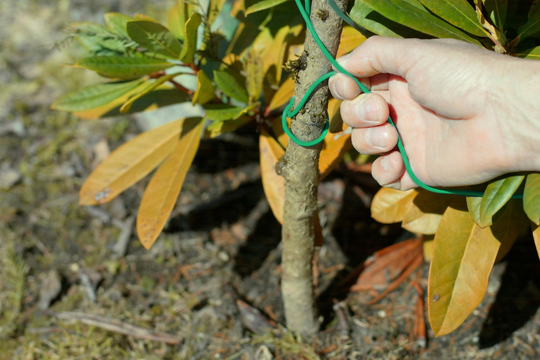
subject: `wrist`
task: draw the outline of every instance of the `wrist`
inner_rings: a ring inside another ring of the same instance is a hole
[[[505,145],[508,150],[510,164],[508,164],[510,172],[527,171],[540,171],[540,61],[505,57],[503,66],[499,73],[502,80],[501,97],[501,106],[503,110],[498,118],[502,131],[507,131],[508,137]]]

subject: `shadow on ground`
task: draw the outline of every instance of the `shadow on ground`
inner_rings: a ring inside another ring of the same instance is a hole
[[[504,274],[501,279],[501,285],[497,293],[496,298],[490,309],[479,336],[479,345],[481,349],[489,348],[510,338],[513,332],[521,328],[534,317],[540,305],[540,270],[540,264],[533,240],[529,235],[520,241],[516,242],[506,258],[507,266]]]

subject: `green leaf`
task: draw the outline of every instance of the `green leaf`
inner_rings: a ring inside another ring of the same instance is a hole
[[[214,121],[206,128],[205,132],[205,136],[209,138],[214,138],[224,133],[232,131],[241,126],[251,121],[252,117],[247,116],[243,116],[235,120],[227,121]]]
[[[482,197],[467,197],[466,200],[469,213],[474,222],[478,225],[482,222],[480,216],[480,209],[482,201]],[[487,227],[492,225],[492,218],[488,218],[490,219],[486,222],[485,220],[484,223]]]
[[[73,112],[93,109],[100,106],[105,105],[127,93],[141,84],[143,80],[135,80],[137,81],[125,82],[106,83],[88,86],[66,94],[56,100],[51,107],[54,109]]]
[[[221,11],[226,1],[227,0],[211,0],[209,1],[208,10],[208,24],[211,26]]]
[[[174,64],[162,60],[134,57],[112,56],[97,56],[84,59],[77,62],[74,67],[82,68],[96,72],[102,76],[111,78],[130,79],[138,78],[142,76],[166,69],[173,66]]]
[[[90,22],[76,22],[69,25],[73,28],[78,32],[87,34],[92,35],[103,36],[101,37],[113,36],[114,34],[102,25],[97,24]]]
[[[488,226],[493,216],[507,203],[523,181],[524,176],[520,175],[521,176],[513,176],[490,183],[487,187],[480,203],[479,216],[479,226],[484,227]]]
[[[205,106],[205,118],[214,121],[220,121],[235,120],[255,109],[260,103],[256,103],[245,108],[237,107],[229,105],[223,104],[210,104]]]
[[[535,60],[540,60],[540,46],[537,47],[525,50],[517,54],[514,55],[521,58],[523,58]]]
[[[435,16],[423,11],[403,0],[357,0],[362,2],[385,17],[395,22],[413,29],[420,32],[439,38],[452,38],[472,43],[476,45],[481,46],[480,42],[444,21]]]
[[[187,64],[193,63],[193,58],[195,54],[196,50],[197,42],[197,32],[198,28],[201,23],[202,19],[201,15],[197,13],[194,13],[187,22],[185,26],[185,35],[183,47],[180,57],[181,61]]]
[[[518,32],[517,38],[522,39],[535,34],[535,33],[540,32],[540,2],[536,1],[532,6],[529,12],[528,16],[528,20],[525,24],[518,28],[517,32]]]
[[[249,101],[253,102],[257,101],[261,93],[262,88],[263,84],[264,75],[262,59],[258,52],[252,48],[246,57],[245,61],[246,81],[247,90],[249,95]]]
[[[125,44],[120,38],[110,37],[103,37],[91,35],[84,34],[76,35],[77,40],[81,45],[81,46],[94,55],[99,56],[120,56],[125,54],[127,49]]]
[[[227,70],[215,70],[214,73],[214,79],[219,89],[220,89],[228,96],[234,99],[244,103],[248,103],[248,96],[247,91],[245,87],[245,80],[240,75]]]
[[[499,31],[503,31],[504,24],[505,24],[508,5],[508,0],[483,0],[484,6],[492,22]]]
[[[128,101],[124,103],[120,109],[120,113],[127,113],[135,101],[151,92],[167,81],[168,81],[179,75],[179,73],[173,73],[175,74],[166,75],[161,77],[157,79],[153,82],[149,82],[145,88],[139,93],[131,97]]]
[[[151,111],[164,107],[189,101],[189,96],[185,93],[174,88],[168,89],[161,89],[159,88],[135,100],[129,109],[123,114],[132,114],[140,112]],[[122,115],[120,111],[120,106],[109,110],[101,116],[103,117],[110,117]]]
[[[174,35],[178,38],[184,41],[185,33],[185,25],[187,21],[194,12],[192,5],[187,2],[183,0],[177,0],[177,2],[169,11],[167,15],[167,26]]]
[[[104,14],[105,21],[108,26],[110,30],[116,34],[126,38],[130,38],[127,31],[127,22],[133,20],[133,18],[123,14],[114,12]]]
[[[268,9],[286,2],[290,0],[264,0],[258,2],[246,9],[245,14],[245,16],[248,16],[249,14]]]
[[[414,6],[423,11],[428,12],[425,7],[421,4],[420,0],[403,0]]]
[[[525,212],[530,220],[536,225],[540,225],[540,174],[531,174],[527,176],[525,186],[523,202],[523,205]]]
[[[174,59],[178,59],[182,50],[182,45],[168,29],[161,24],[150,21],[139,21],[136,20],[127,22],[127,32],[130,38],[148,50],[149,52],[161,54]]]
[[[408,29],[408,28],[400,26],[402,31],[393,29],[391,29],[395,23],[389,20],[373,10],[373,9],[360,1],[356,1],[350,13],[350,16],[356,23],[372,33],[382,36],[391,37],[402,38],[401,32]]]
[[[211,81],[204,72],[203,70],[199,70],[197,74],[197,88],[193,96],[192,103],[194,105],[197,103],[203,105],[214,99],[215,95],[215,90],[213,85]]]
[[[486,37],[487,35],[483,27],[478,20],[476,12],[466,0],[420,0],[422,4],[435,14],[451,24],[472,34],[481,37]]]

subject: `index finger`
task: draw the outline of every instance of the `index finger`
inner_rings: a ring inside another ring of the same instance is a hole
[[[382,73],[397,75],[405,78],[408,70],[418,61],[419,57],[418,46],[422,46],[418,39],[404,39],[376,36],[372,36],[365,41],[349,54],[337,59],[338,63],[353,76],[361,78],[370,77]],[[340,69],[333,68],[340,73]]]

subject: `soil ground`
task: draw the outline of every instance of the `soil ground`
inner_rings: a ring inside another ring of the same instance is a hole
[[[495,266],[483,302],[456,332],[436,339],[428,326],[426,346],[412,337],[418,294],[410,282],[415,279],[425,291],[429,266],[427,262],[379,303],[367,307],[371,292],[347,293],[341,281],[376,251],[410,237],[398,226],[379,225],[371,219],[366,202],[378,189],[369,175],[352,173],[342,166],[320,185],[319,196],[321,220],[324,231],[324,246],[318,251],[317,303],[323,323],[321,332],[313,339],[297,339],[286,333],[280,291],[280,226],[271,213],[261,185],[256,130],[248,126],[220,139],[203,141],[165,232],[148,252],[139,243],[133,231],[133,221],[147,179],[132,187],[110,204],[98,207],[78,207],[78,190],[94,166],[105,154],[142,131],[132,116],[96,121],[81,121],[68,114],[48,110],[52,100],[60,94],[98,80],[89,74],[58,66],[77,56],[72,50],[58,51],[52,45],[61,38],[66,24],[75,20],[101,21],[102,14],[109,11],[155,15],[170,5],[167,1],[144,3],[137,1],[51,1],[9,0],[0,2],[0,39],[0,252],[0,358],[9,359],[537,359],[540,355],[540,264],[531,239],[519,240],[504,261]],[[81,313],[107,319],[170,334],[170,344],[120,334],[117,327],[110,331],[80,321]],[[118,249],[123,238],[129,238],[128,249]]]

